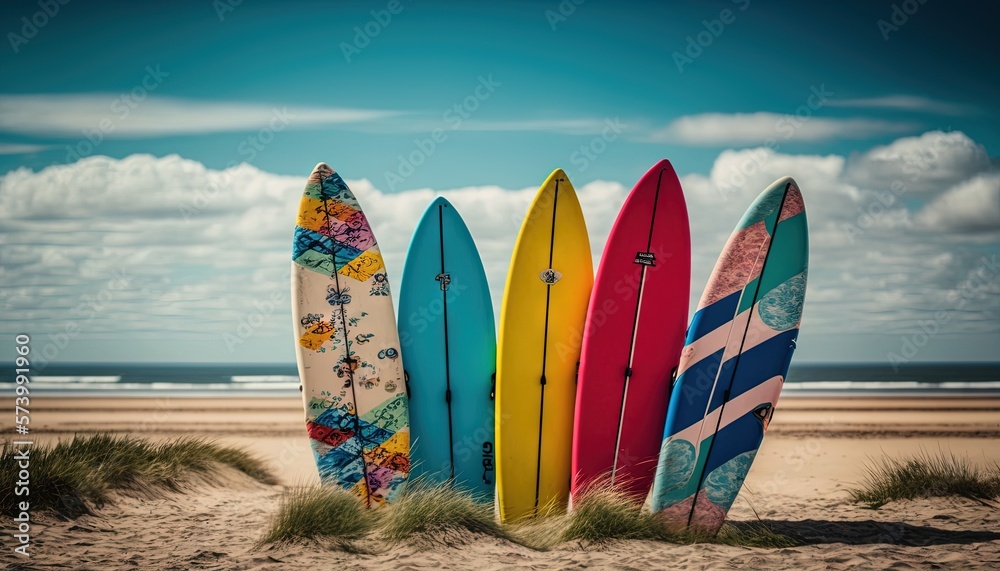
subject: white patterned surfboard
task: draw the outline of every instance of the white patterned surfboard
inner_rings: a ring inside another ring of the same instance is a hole
[[[310,176],[300,204],[293,242],[292,269],[292,304],[298,364],[308,433],[322,482],[353,490],[371,507],[394,501],[409,473],[409,426],[402,361],[389,283],[377,242],[359,203],[342,178],[325,163],[318,164]]]

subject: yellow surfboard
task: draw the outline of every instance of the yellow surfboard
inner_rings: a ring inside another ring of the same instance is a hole
[[[523,222],[514,248],[502,302],[498,337],[496,407],[497,497],[500,516],[504,522],[565,509],[570,485],[571,445],[576,376],[586,312],[593,283],[593,271],[589,239],[583,215],[576,193],[564,171],[558,168],[546,180],[538,192]]]

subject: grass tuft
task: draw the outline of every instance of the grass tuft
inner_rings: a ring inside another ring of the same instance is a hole
[[[642,510],[635,500],[624,493],[612,488],[590,490],[577,501],[573,511],[567,515],[568,522],[560,537],[562,541],[578,540],[596,543],[618,540],[674,541],[677,537],[669,532],[658,515]]]
[[[431,485],[420,482],[416,482],[409,485],[396,504],[379,512],[381,534],[388,539],[404,539],[414,534],[452,529],[463,529],[476,533],[490,535],[496,537],[507,538],[508,534],[495,519],[491,503],[477,502],[471,493],[456,488],[448,484]]]
[[[1000,498],[1000,464],[982,470],[968,459],[943,451],[934,454],[922,450],[918,455],[903,459],[886,457],[876,461],[869,462],[865,469],[865,476],[861,484],[850,492],[852,499],[857,502],[866,504],[873,510],[893,501],[945,496],[959,496],[981,501]]]
[[[681,544],[708,543],[749,547],[780,548],[798,545],[793,539],[775,532],[762,522],[726,524],[717,535],[700,534],[689,531],[676,531],[671,529],[660,515],[648,512],[628,494],[609,486],[603,485],[593,487],[577,500],[571,513],[542,520],[525,522],[516,526],[517,534],[527,546],[537,549],[546,549],[568,541],[580,541],[597,544],[620,540],[636,540],[664,542]]]
[[[91,513],[93,508],[108,502],[113,491],[152,493],[158,489],[177,490],[194,474],[210,479],[220,465],[230,466],[263,483],[272,484],[276,482],[261,460],[242,450],[223,446],[206,440],[185,438],[159,443],[130,436],[97,433],[92,435],[79,435],[67,441],[60,441],[54,445],[39,445],[30,449],[30,484],[32,508],[53,512],[65,518],[72,518]],[[18,470],[1,470],[0,475],[0,502],[6,515],[13,515],[17,503],[14,493]],[[0,450],[0,465],[16,466],[16,449],[6,441]]]
[[[261,540],[261,544],[290,542],[301,539],[326,540],[343,540],[361,537],[373,528],[375,523],[371,511],[364,507],[359,497],[335,486],[289,488],[281,498],[278,511],[272,519],[270,528]],[[339,542],[335,544],[342,548],[351,544]]]
[[[430,533],[451,529],[458,529],[509,539],[507,532],[494,519],[492,504],[477,501],[473,495],[447,484],[430,484],[413,481],[394,505],[376,509],[366,509],[357,495],[333,486],[324,486],[288,489],[282,497],[278,511],[272,518],[271,527],[260,540],[259,545],[294,542],[303,539],[321,541],[331,548],[352,553],[366,552],[352,541],[371,535],[384,540],[401,540],[417,534]]]

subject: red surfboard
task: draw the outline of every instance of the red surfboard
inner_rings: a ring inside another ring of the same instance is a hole
[[[585,327],[579,371],[572,448],[572,471],[571,496],[577,496],[594,482],[608,482],[643,502],[653,481],[672,382],[684,343],[689,304],[691,254],[689,220],[681,186],[670,161],[660,160],[638,181],[626,200],[611,231],[596,276]]]

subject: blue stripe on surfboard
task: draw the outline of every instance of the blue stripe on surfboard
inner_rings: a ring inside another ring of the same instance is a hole
[[[690,426],[703,418],[706,403],[717,376],[725,347],[691,365],[676,380],[664,428],[664,439],[672,434]],[[735,310],[739,302],[741,292],[738,291],[698,311],[693,318],[688,331],[686,345],[690,345],[709,333],[733,321]]]
[[[691,426],[703,419],[710,393],[713,398],[709,410],[713,410],[724,403],[725,388],[730,386],[729,379],[733,377],[737,356],[732,357],[720,366],[725,347],[689,367],[678,379],[665,426],[664,438]],[[770,363],[785,351],[790,351],[799,329],[792,329],[742,353],[742,362],[730,389],[730,399],[742,394],[775,375],[785,373],[775,372],[758,380],[757,373],[764,374]],[[713,390],[717,379],[717,390]],[[714,304],[705,309],[714,308]]]
[[[310,267],[314,265],[303,263],[310,253],[315,255],[313,259],[322,260],[328,263],[331,257],[335,255],[335,264],[332,268],[340,268],[352,261],[363,253],[363,251],[335,240],[322,234],[296,225],[293,243],[293,250],[292,259],[301,265]]]
[[[714,444],[708,457],[704,459],[704,492],[714,504],[727,512],[737,496],[763,438],[764,431],[763,422],[753,414],[758,405],[766,405],[771,403],[761,402],[720,430],[714,436]],[[730,399],[751,390],[776,375],[784,378],[787,374],[798,330],[794,329],[777,336],[743,354],[733,379]]]
[[[739,370],[735,371],[730,392],[730,400],[753,389],[769,379],[777,375],[784,377],[787,373],[787,364],[798,334],[798,329],[793,329],[780,334],[757,346],[744,352],[740,363]]]
[[[355,484],[361,480],[364,474],[364,465],[361,459],[362,444],[356,436],[350,438],[339,446],[329,450],[322,454],[314,448],[314,453],[321,481],[337,484],[346,489],[350,489]]]
[[[703,459],[705,477],[703,487],[704,492],[712,503],[726,511],[731,507],[741,488],[748,474],[750,467],[764,436],[764,428],[763,421],[757,418],[751,410],[714,434],[714,444],[708,457]]]
[[[795,329],[780,334],[765,342],[744,352],[739,360],[739,370],[734,372],[737,361],[736,355],[723,363],[719,373],[718,361],[722,358],[723,348],[685,372],[690,375],[683,384],[679,384],[672,396],[666,426],[674,429],[668,434],[663,434],[666,438],[703,420],[706,410],[713,411],[724,404],[726,387],[730,390],[730,400],[754,388],[775,375],[787,374],[787,365],[781,366],[788,360],[783,357],[787,351],[789,356],[799,330]],[[718,384],[713,392],[713,382],[718,372]],[[710,407],[708,401],[710,393],[712,398]]]
[[[360,428],[360,434],[366,446],[372,446],[382,444],[395,434],[386,428],[373,423],[348,412],[343,407],[330,407],[318,416],[313,422],[332,428],[351,431]]]
[[[774,376],[786,376],[788,370],[798,330],[791,330],[780,335],[757,347],[744,353],[739,369],[734,377],[731,399],[753,389]],[[750,410],[716,434],[717,442],[706,464],[707,470],[713,470],[737,455],[755,448],[759,445],[763,432],[763,426]],[[760,438],[754,436],[755,432],[747,429],[760,425]],[[755,424],[747,424],[751,419]]]
[[[734,457],[745,452],[758,449],[763,437],[763,423],[750,411],[726,426],[714,435],[716,441],[712,448],[710,457],[705,460],[705,471],[711,472]]]
[[[725,391],[729,389],[729,401],[752,389],[774,376],[779,374],[784,375],[781,371],[784,353],[790,351],[799,331],[795,329],[780,334],[727,360],[722,366],[709,410],[714,410],[725,403]],[[738,362],[740,368],[735,370]]]
[[[681,431],[703,420],[708,402],[709,397],[713,392],[713,388],[719,371],[725,348],[721,348],[715,352],[688,369],[679,378],[672,394],[666,422],[664,438]],[[713,402],[720,401],[719,397],[713,395]],[[727,371],[723,370],[722,375]]]
[[[742,291],[739,290],[697,311],[691,321],[685,344],[689,345],[709,333],[730,322],[734,319]]]

